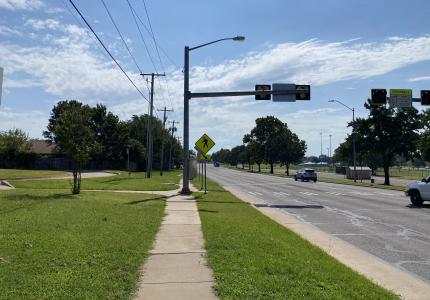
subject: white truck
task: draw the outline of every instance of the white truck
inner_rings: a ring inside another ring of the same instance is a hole
[[[412,182],[406,185],[405,194],[405,195],[410,197],[411,203],[415,206],[422,206],[424,200],[425,201],[430,201],[430,176],[420,181]]]

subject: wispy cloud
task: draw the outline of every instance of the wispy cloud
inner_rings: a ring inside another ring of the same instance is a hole
[[[426,81],[430,81],[430,76],[423,76],[421,77],[417,77],[411,78],[407,81],[412,82]]]
[[[10,10],[32,10],[40,7],[43,6],[43,2],[40,0],[0,0],[0,8],[2,8]]]

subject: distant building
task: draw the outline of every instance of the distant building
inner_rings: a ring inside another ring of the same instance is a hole
[[[31,152],[32,152],[39,155],[44,155],[49,156],[55,154],[56,154],[55,147],[56,149],[56,144],[54,143],[51,144],[47,142],[44,140],[32,140],[30,141],[31,145]]]

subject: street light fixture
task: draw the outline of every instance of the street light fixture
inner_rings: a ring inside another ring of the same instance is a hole
[[[336,102],[342,105],[348,109],[352,111],[353,117],[353,128],[352,132],[353,138],[353,155],[354,173],[354,181],[355,183],[357,179],[356,166],[356,142],[355,123],[355,109],[348,106],[341,102],[342,101],[334,100],[333,99],[331,100],[327,101],[332,103],[335,102]]]
[[[189,102],[190,98],[189,83],[189,52],[196,49],[222,41],[229,40],[237,41],[241,42],[245,40],[245,36],[236,36],[234,37],[224,38],[203,44],[190,48],[189,46],[185,46],[184,53],[184,133],[183,138],[184,154],[183,177],[183,186],[181,192],[183,194],[190,194],[189,183]]]

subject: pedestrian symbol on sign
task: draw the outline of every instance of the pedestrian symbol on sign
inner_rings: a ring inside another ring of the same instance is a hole
[[[204,134],[203,136],[199,138],[195,144],[196,147],[201,153],[206,154],[215,144],[215,143],[208,135]]]

